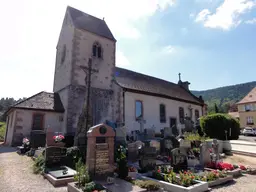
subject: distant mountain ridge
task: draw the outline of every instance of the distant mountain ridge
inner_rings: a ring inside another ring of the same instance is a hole
[[[197,96],[202,96],[204,100],[208,105],[208,110],[210,113],[214,111],[214,108],[215,102],[218,107],[220,112],[224,112],[227,113],[230,106],[234,104],[240,100],[245,96],[255,87],[256,87],[256,81],[252,81],[254,82],[251,82],[239,84],[212,89],[201,91],[190,91]]]

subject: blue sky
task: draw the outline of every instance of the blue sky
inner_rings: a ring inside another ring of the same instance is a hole
[[[1,85],[0,97],[27,97],[40,91],[52,91],[56,46],[67,4],[100,18],[104,17],[117,40],[116,65],[174,82],[178,82],[178,75],[180,71],[182,79],[191,82],[190,89],[195,90],[202,90],[251,81],[255,80],[256,62],[256,0],[250,0],[135,0],[126,1],[118,0],[46,0],[42,1],[22,0],[11,0],[2,2],[0,15],[2,19],[1,24],[0,49],[1,53],[0,57],[1,73],[0,77]]]

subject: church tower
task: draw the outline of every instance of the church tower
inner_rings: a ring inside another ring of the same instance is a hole
[[[59,93],[65,109],[65,113],[63,121],[63,132],[68,133],[75,133],[78,120],[80,114],[87,95],[87,86],[88,71],[82,70],[88,67],[89,60],[91,60],[92,68],[94,72],[91,77],[91,82],[90,111],[93,117],[93,124],[104,122],[106,120],[114,120],[114,107],[113,100],[115,99],[113,78],[115,67],[115,63],[116,41],[105,21],[68,6],[66,12],[64,19],[57,46],[55,70],[53,91]]]

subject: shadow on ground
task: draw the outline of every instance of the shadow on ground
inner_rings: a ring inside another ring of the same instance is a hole
[[[0,145],[0,154],[3,153],[9,153],[17,151],[16,150],[16,148],[12,147],[8,147]]]

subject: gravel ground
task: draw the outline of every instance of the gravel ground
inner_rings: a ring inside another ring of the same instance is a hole
[[[26,156],[21,156],[16,153],[14,148],[7,147],[3,147],[2,148],[0,144],[0,192],[67,192],[67,188],[65,187],[58,188],[54,188],[51,184],[40,175],[35,175],[32,171],[32,159]],[[212,192],[256,192],[256,176],[250,175],[246,175],[234,180],[234,182],[221,186],[212,189]],[[231,158],[226,158],[233,162],[236,161],[240,162],[243,161],[248,162],[252,161],[256,162],[256,158],[248,159],[249,157],[245,157],[245,160],[239,160],[243,157],[236,158],[235,156]]]
[[[14,148],[4,147],[0,147],[0,192],[67,192],[67,187],[55,188],[45,179],[40,175],[33,174],[32,169],[32,158],[25,156],[21,156],[16,153]]]

